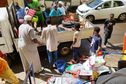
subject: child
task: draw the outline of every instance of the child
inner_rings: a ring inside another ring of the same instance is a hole
[[[100,28],[99,27],[95,27],[94,30],[91,43],[90,46],[90,54],[91,56],[94,55],[101,49],[102,39],[99,33],[100,32]]]
[[[114,14],[110,14],[110,18],[105,21],[104,24],[104,35],[105,33],[104,40],[104,44],[106,47],[107,42],[108,44],[108,39],[110,39],[113,31],[113,27],[115,24]]]
[[[81,43],[80,32],[79,27],[80,29],[80,24],[75,24],[75,30],[76,30],[73,37],[73,42],[71,47],[73,51],[73,62],[75,63],[79,61],[80,55],[80,47]]]

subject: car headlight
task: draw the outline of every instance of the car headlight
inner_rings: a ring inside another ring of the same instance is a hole
[[[81,13],[85,13],[89,11],[90,10],[84,11],[80,11],[82,10],[76,9]]]
[[[89,11],[89,10],[85,11],[80,11],[81,13],[85,13]]]

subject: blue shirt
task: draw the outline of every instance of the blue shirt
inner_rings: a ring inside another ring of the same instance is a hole
[[[25,12],[23,8],[19,8],[21,9],[17,10],[16,14],[18,19],[23,19],[25,15]]]
[[[57,12],[54,8],[52,9],[51,10],[51,11],[49,15],[49,16],[53,17],[51,16],[60,16],[62,14],[60,10],[57,9]]]
[[[93,35],[91,43],[91,46],[90,51],[96,53],[96,49],[97,50],[100,45],[101,47],[102,41],[102,40],[100,36],[99,37],[95,35]]]

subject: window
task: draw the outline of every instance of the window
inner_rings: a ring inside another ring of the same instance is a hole
[[[123,2],[119,1],[114,1],[114,5],[113,3],[114,7],[124,6],[122,5],[124,5]]]
[[[103,9],[107,8],[111,8],[111,1],[107,2],[105,2],[102,6]]]
[[[92,0],[91,2],[87,3],[87,7],[88,6],[92,8],[96,7],[98,5],[102,2],[104,1],[101,0]]]

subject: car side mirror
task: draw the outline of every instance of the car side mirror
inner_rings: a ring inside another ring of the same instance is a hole
[[[97,10],[101,10],[102,8],[103,7],[98,7]]]

